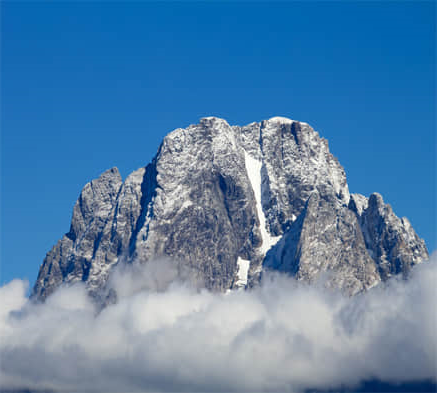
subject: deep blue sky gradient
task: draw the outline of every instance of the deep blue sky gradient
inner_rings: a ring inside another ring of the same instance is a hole
[[[1,2],[1,284],[15,277],[26,278],[33,284],[45,254],[69,228],[72,208],[84,184],[112,166],[117,166],[124,176],[152,159],[164,135],[173,129],[195,123],[203,116],[213,115],[226,118],[230,124],[245,124],[278,115],[308,122],[329,141],[331,150],[345,168],[351,192],[369,194],[378,190],[399,216],[407,216],[432,252],[436,247],[435,76],[435,41],[436,27],[434,2],[375,2],[185,3],[115,2],[39,3]]]

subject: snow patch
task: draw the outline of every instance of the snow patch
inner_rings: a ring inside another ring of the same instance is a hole
[[[282,236],[277,236],[275,237],[270,235],[266,228],[266,220],[261,201],[261,172],[262,162],[257,160],[249,155],[245,150],[245,163],[247,172],[254,194],[256,202],[256,207],[258,216],[260,223],[260,230],[261,234],[262,242],[260,249],[262,255],[265,255],[269,249],[277,243]]]
[[[238,273],[237,271],[238,281],[236,282],[236,286],[242,287],[247,285],[248,273],[250,265],[250,261],[238,257],[237,263],[238,267]]]
[[[181,210],[183,210],[193,205],[192,201],[190,200],[185,200],[182,205],[181,208]]]
[[[284,124],[290,124],[294,122],[294,120],[285,117],[277,116],[275,117],[273,117],[268,120],[270,122],[272,122]]]

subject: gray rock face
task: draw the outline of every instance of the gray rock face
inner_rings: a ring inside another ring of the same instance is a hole
[[[320,274],[326,272],[325,277],[329,286],[341,288],[351,295],[376,285],[380,280],[380,276],[373,261],[366,248],[359,222],[353,212],[344,205],[333,195],[321,195],[315,191],[309,198],[304,210],[288,231],[284,235],[275,247],[270,250],[266,257],[265,266],[295,275],[297,279],[312,282],[318,278]]]
[[[185,129],[176,129],[165,137],[154,160],[147,167],[138,169],[122,181],[117,170],[113,168],[85,186],[73,210],[71,229],[46,256],[33,291],[34,298],[44,299],[59,285],[80,280],[85,282],[91,295],[100,298],[112,268],[119,263],[143,263],[161,256],[169,257],[188,267],[208,289],[219,291],[256,284],[265,269],[277,269],[293,275],[298,279],[313,282],[323,275],[329,285],[340,288],[351,294],[364,290],[397,273],[407,273],[411,266],[428,257],[424,242],[417,237],[407,220],[397,218],[377,193],[368,198],[355,194],[350,196],[343,168],[329,150],[327,141],[320,137],[308,124],[279,117],[241,127],[228,125],[225,120],[209,117]]]
[[[86,281],[90,280],[90,272],[95,269],[96,252],[99,245],[102,232],[107,223],[114,216],[114,207],[122,181],[121,177],[117,169],[113,168],[105,172],[97,179],[85,185],[74,207],[70,230],[48,253],[40,269],[33,293],[40,298],[44,298],[51,294],[62,282]]]
[[[407,218],[399,218],[394,214],[390,205],[384,203],[382,196],[377,193],[373,193],[368,200],[361,195],[352,195],[349,206],[356,214],[361,226],[366,246],[369,253],[375,261],[382,280],[386,280],[392,275],[401,273],[406,277],[411,267],[428,257],[428,253],[424,241],[417,236]]]

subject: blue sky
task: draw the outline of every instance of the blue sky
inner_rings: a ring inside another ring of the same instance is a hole
[[[215,115],[241,125],[279,115],[308,122],[329,141],[331,150],[345,168],[351,191],[366,194],[379,191],[399,216],[407,216],[420,236],[424,238],[430,251],[436,248],[435,75],[435,2],[335,2],[223,3],[149,2],[37,3],[1,2],[1,284],[15,277],[26,278],[33,284],[45,254],[69,228],[72,208],[84,184],[112,166],[117,166],[124,177],[131,171],[148,163],[155,153],[163,136],[173,129],[196,123],[201,116]]]

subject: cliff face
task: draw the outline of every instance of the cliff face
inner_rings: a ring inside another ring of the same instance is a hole
[[[369,253],[376,263],[381,279],[385,280],[394,274],[402,273],[406,277],[411,267],[428,257],[428,253],[424,242],[418,237],[407,218],[399,218],[394,214],[390,205],[384,203],[382,196],[377,193],[373,193],[368,199],[363,196],[358,194],[352,195],[349,205],[350,209],[356,213],[363,233],[366,246]]]
[[[47,255],[41,268],[33,292],[34,298],[43,299],[64,282],[84,281],[93,296],[100,297],[112,268],[119,263],[146,262],[152,258],[168,256],[191,268],[192,273],[210,289],[219,291],[256,284],[265,269],[276,269],[293,275],[298,279],[314,282],[323,274],[329,284],[353,294],[373,286],[394,274],[406,274],[413,265],[428,257],[424,242],[418,238],[407,219],[398,219],[379,194],[372,194],[369,199],[356,193],[350,196],[343,168],[329,150],[327,141],[319,136],[308,124],[279,117],[241,127],[228,125],[225,120],[209,117],[185,129],[176,129],[165,137],[153,162],[134,172],[123,182],[117,169],[113,168],[85,186],[75,206],[70,230]]]

